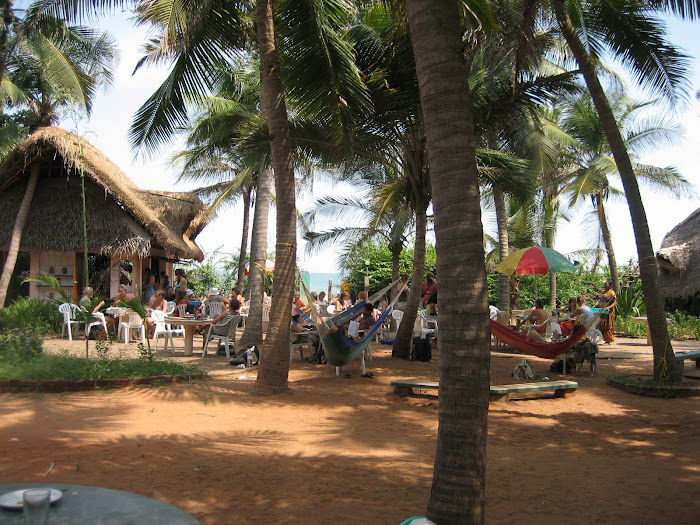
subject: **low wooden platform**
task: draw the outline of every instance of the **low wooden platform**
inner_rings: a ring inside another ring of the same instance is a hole
[[[508,400],[511,393],[523,393],[554,390],[554,398],[563,398],[569,393],[574,393],[578,387],[578,383],[572,381],[562,380],[557,381],[552,381],[491,386],[490,391],[490,401]]]
[[[554,390],[554,397],[558,398],[565,397],[566,394],[575,392],[578,387],[578,383],[571,381],[562,380],[558,381],[553,381],[499,385],[490,386],[490,401],[508,400],[511,393],[523,393]],[[395,393],[402,396],[407,396],[414,395],[414,389],[423,390],[439,390],[439,382],[409,379],[392,381],[391,384],[394,388]]]
[[[684,368],[684,364],[686,360],[691,360],[695,361],[696,368],[700,368],[700,351],[692,351],[694,352],[681,353],[675,354],[675,358],[680,364],[682,369]]]

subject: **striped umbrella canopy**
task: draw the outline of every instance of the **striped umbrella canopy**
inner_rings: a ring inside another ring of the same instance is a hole
[[[510,275],[517,274],[545,274],[549,272],[557,273],[562,272],[571,272],[575,271],[575,267],[564,255],[550,248],[540,247],[535,246],[518,250],[512,253],[502,261],[494,268],[497,272]]]

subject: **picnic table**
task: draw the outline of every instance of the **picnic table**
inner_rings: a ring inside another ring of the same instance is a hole
[[[131,524],[170,525],[199,525],[199,521],[183,510],[159,500],[123,491],[102,488],[51,482],[44,483],[24,483],[0,484],[0,495],[24,489],[51,488],[63,492],[60,498],[50,506],[48,522],[52,525],[71,525],[81,523],[98,523],[127,525]],[[9,525],[26,523],[21,509],[10,509],[0,507],[0,523]]]

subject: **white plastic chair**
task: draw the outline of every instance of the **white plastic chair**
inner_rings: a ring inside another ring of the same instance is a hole
[[[168,341],[169,339],[171,347],[171,352],[174,352],[174,346],[171,329],[165,322],[165,313],[159,310],[155,310],[150,313],[155,325],[153,334],[154,342],[154,350],[157,351],[158,337],[161,336],[165,337],[165,341],[164,345],[166,349]]]
[[[104,314],[100,312],[93,312],[91,315],[91,319],[89,323],[86,324],[85,329],[85,337],[87,338],[89,334],[90,330],[93,326],[101,326],[107,334],[107,326]]]
[[[204,313],[207,317],[211,318],[215,318],[221,314],[224,308],[223,302],[218,301],[214,302],[209,302],[205,303]]]
[[[241,316],[242,322],[242,327],[245,328],[245,323],[248,316],[248,313],[250,304],[250,300],[246,300],[244,304],[240,306],[239,311],[239,315]]]
[[[414,326],[414,335],[419,336],[424,339],[428,337],[428,336],[437,337],[437,322],[433,320],[427,320],[425,314],[425,310],[421,310],[418,314]]]
[[[235,343],[236,329],[240,321],[240,315],[235,315],[230,318],[228,326],[228,331],[226,335],[222,335],[212,334],[214,324],[209,325],[209,327],[205,336],[205,341],[202,353],[202,357],[206,356],[209,342],[213,339],[219,339],[219,344],[223,341],[225,347],[226,357],[230,358],[229,342],[233,343],[235,349]]]
[[[64,303],[58,306],[59,311],[63,316],[63,323],[61,333],[61,338],[63,338],[65,330],[67,330],[69,340],[72,341],[72,331],[74,327],[79,325],[79,321],[76,319],[75,314],[79,307],[73,304],[68,303]]]
[[[300,360],[303,361],[304,360],[303,347],[307,347],[311,351],[313,352],[313,345],[309,341],[305,340],[298,340],[297,335],[305,335],[303,334],[298,334],[294,332],[290,332],[290,365],[291,365],[295,348],[296,349],[299,349],[300,355]]]
[[[136,330],[137,334],[140,330],[142,344],[145,344],[145,329],[142,318],[136,313],[130,310],[127,312],[127,321],[121,321],[118,330],[118,339],[120,339],[123,332],[124,336],[124,343],[128,343],[132,330]]]

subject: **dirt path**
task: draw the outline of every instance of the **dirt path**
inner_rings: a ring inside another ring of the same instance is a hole
[[[401,398],[392,393],[390,381],[401,378],[438,379],[439,355],[430,363],[407,362],[391,359],[390,348],[377,345],[369,367],[375,378],[361,378],[357,360],[338,378],[333,369],[301,362],[296,354],[290,375],[290,392],[267,399],[251,396],[255,373],[236,371],[220,356],[183,358],[176,353],[176,360],[205,363],[213,378],[203,383],[66,394],[0,394],[0,482],[51,482],[100,486],[152,496],[182,508],[206,524],[325,524],[329,523],[398,524],[404,519],[424,512],[430,491],[437,425],[437,397]],[[539,397],[490,405],[487,475],[487,524],[543,523],[588,524],[592,523],[695,524],[699,513],[700,462],[695,445],[700,441],[700,398],[668,400],[637,397],[609,387],[605,378],[622,372],[651,373],[650,349],[640,340],[621,340],[601,351],[596,378],[582,372],[566,377],[580,382],[578,394],[562,399]],[[523,356],[493,354],[492,384],[513,382],[510,373]],[[83,351],[83,342],[46,341],[46,351]],[[549,369],[550,361],[531,358],[536,373],[558,379]],[[697,341],[673,346],[698,349]],[[52,461],[56,466],[43,478]]]

